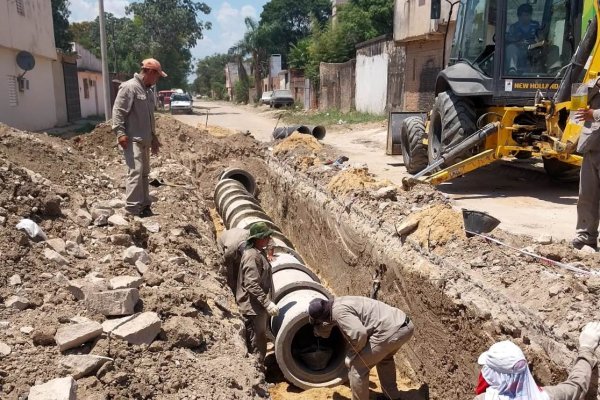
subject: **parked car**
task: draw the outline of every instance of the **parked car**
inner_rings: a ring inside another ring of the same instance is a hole
[[[190,114],[193,113],[193,102],[191,96],[187,94],[180,94],[176,93],[171,95],[170,102],[170,108],[171,114],[175,114],[177,112],[185,112]]]
[[[283,106],[292,106],[294,103],[294,99],[292,94],[290,90],[274,90],[269,103],[271,107],[279,108]]]
[[[173,90],[163,90],[158,92],[158,95],[159,103],[161,103],[162,108],[163,108],[170,105],[170,100],[171,96],[175,93]]]
[[[269,105],[273,92],[274,91],[265,91],[266,92],[263,92],[260,101],[259,99],[259,104],[264,105]]]

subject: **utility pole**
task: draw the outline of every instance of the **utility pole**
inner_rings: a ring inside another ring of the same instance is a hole
[[[102,70],[103,86],[105,117],[106,121],[109,121],[112,117],[112,112],[110,98],[110,81],[108,68],[106,36],[104,7],[104,0],[99,0],[99,21],[100,35]]]

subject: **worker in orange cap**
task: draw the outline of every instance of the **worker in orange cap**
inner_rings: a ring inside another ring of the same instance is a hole
[[[152,88],[161,77],[168,76],[162,69],[160,63],[152,58],[142,60],[140,72],[135,74],[133,78],[121,84],[114,103],[113,110],[112,130],[116,133],[118,143],[123,150],[128,172],[126,180],[126,212],[132,215],[143,217],[152,215],[148,176],[150,171],[149,157],[151,152],[157,155],[160,145],[155,129],[154,111],[155,103],[154,94]]]

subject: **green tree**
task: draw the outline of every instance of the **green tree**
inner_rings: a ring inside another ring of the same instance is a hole
[[[116,73],[124,73],[130,75],[139,70],[140,61],[147,56],[147,47],[143,41],[143,27],[134,20],[126,17],[118,18],[110,13],[105,13],[107,44],[107,54],[109,70]],[[100,59],[101,53],[99,35],[99,19],[97,18],[93,21],[88,21],[77,23],[73,23],[70,28],[74,41],[80,44]]]
[[[53,21],[55,44],[56,48],[60,49],[64,52],[70,52],[71,50],[72,35],[69,29],[69,23],[68,18],[70,15],[69,5],[70,5],[68,0],[51,0],[51,4]]]
[[[226,65],[230,60],[230,56],[226,54],[216,54],[204,58],[198,61],[196,69],[196,78],[193,85],[196,92],[218,99],[223,99],[225,95],[225,74],[224,69]]]
[[[211,22],[204,22],[198,18],[198,14],[209,14],[211,9],[206,3],[191,0],[144,0],[143,2],[133,3],[126,8],[126,13],[133,16],[133,22],[141,27],[142,42],[146,48],[144,54],[158,59],[169,76],[159,82],[159,88],[182,87],[186,85],[191,66],[192,56],[190,51],[203,36],[204,29],[211,29]]]
[[[271,0],[263,7],[263,11],[260,16],[260,25],[264,34],[266,49],[268,54],[281,54],[286,61],[290,45],[295,44],[300,40],[310,34],[311,28],[311,18],[315,18],[321,24],[326,22],[331,15],[331,0]]]
[[[350,2],[339,7],[336,22],[329,21],[322,26],[317,19],[312,19],[312,28],[310,37],[293,46],[290,51],[290,63],[297,68],[303,68],[310,79],[319,79],[319,62],[326,62],[339,63],[347,61],[355,57],[356,45],[364,41],[393,32],[393,0],[351,0]]]

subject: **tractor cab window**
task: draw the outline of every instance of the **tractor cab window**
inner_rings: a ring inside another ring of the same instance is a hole
[[[493,71],[494,37],[496,26],[495,15],[496,17],[496,2],[489,0],[462,0],[457,17],[457,31],[453,45],[451,59],[452,63],[463,61],[467,62],[485,74],[491,76]]]
[[[570,0],[539,0],[534,2],[507,0],[506,19],[507,23],[505,33],[504,71],[505,76],[516,77],[553,77],[562,67],[568,63],[574,51],[572,43],[574,34],[570,28]]]

